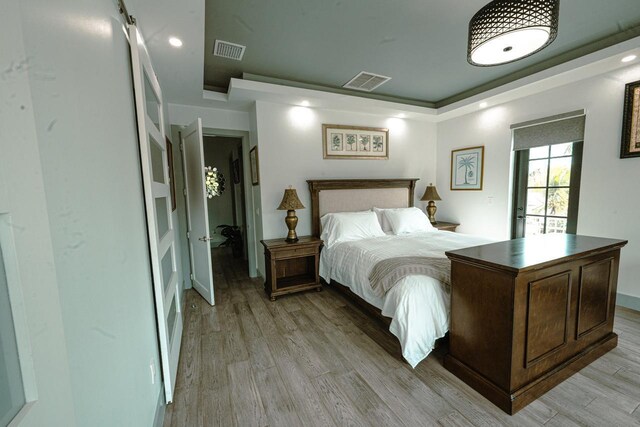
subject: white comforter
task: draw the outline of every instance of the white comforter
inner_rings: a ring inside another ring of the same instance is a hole
[[[409,276],[399,282],[382,298],[375,296],[367,278],[376,263],[387,258],[410,256],[445,257],[445,251],[484,244],[492,242],[485,238],[444,231],[436,231],[427,233],[415,233],[397,236],[392,235],[336,244],[329,248],[323,249],[320,260],[320,274],[327,282],[334,280],[348,287],[367,302],[381,309],[384,316],[391,317],[392,321],[389,329],[400,341],[403,356],[413,368],[432,351],[435,341],[445,335],[449,328],[450,294],[438,280],[425,276]]]

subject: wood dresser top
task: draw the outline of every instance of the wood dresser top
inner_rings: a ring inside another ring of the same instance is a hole
[[[467,261],[497,267],[504,270],[518,272],[545,267],[572,258],[581,258],[596,253],[622,247],[627,244],[627,240],[605,238],[568,234],[548,234],[516,239],[446,252],[447,256],[453,260]]]

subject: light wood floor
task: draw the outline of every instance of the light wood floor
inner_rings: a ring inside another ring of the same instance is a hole
[[[167,407],[164,426],[332,426],[357,425],[530,426],[617,426],[640,425],[640,314],[623,308],[617,308],[615,328],[620,337],[618,347],[558,386],[514,416],[502,412],[443,368],[442,357],[446,347],[436,350],[414,370],[399,359],[393,337],[378,324],[332,290],[291,295],[271,303],[265,296],[261,281],[248,279],[244,265],[223,253],[217,253],[214,263],[217,306],[211,307],[191,289],[187,294],[184,334],[174,403]]]

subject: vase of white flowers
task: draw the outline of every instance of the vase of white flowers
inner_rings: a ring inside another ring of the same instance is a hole
[[[208,166],[204,168],[205,170],[205,185],[207,196],[210,199],[215,196],[219,196],[223,193],[225,189],[224,184],[225,184],[225,180],[222,173],[218,171],[215,167]]]

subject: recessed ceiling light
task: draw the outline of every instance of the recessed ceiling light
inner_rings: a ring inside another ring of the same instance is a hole
[[[182,46],[183,44],[182,40],[176,37],[170,37],[169,40],[169,44],[174,47],[178,48]]]
[[[627,63],[625,62],[630,62],[636,59],[638,57],[635,55],[630,55],[623,58],[622,58],[621,62]]]
[[[301,106],[306,107],[310,106],[310,102],[306,100],[303,100],[300,104]]]
[[[404,118],[407,116],[403,113],[398,114],[396,117],[399,118]]]
[[[486,102],[481,102],[479,105],[480,108],[483,109],[481,108],[486,108],[488,105],[488,103]]]

